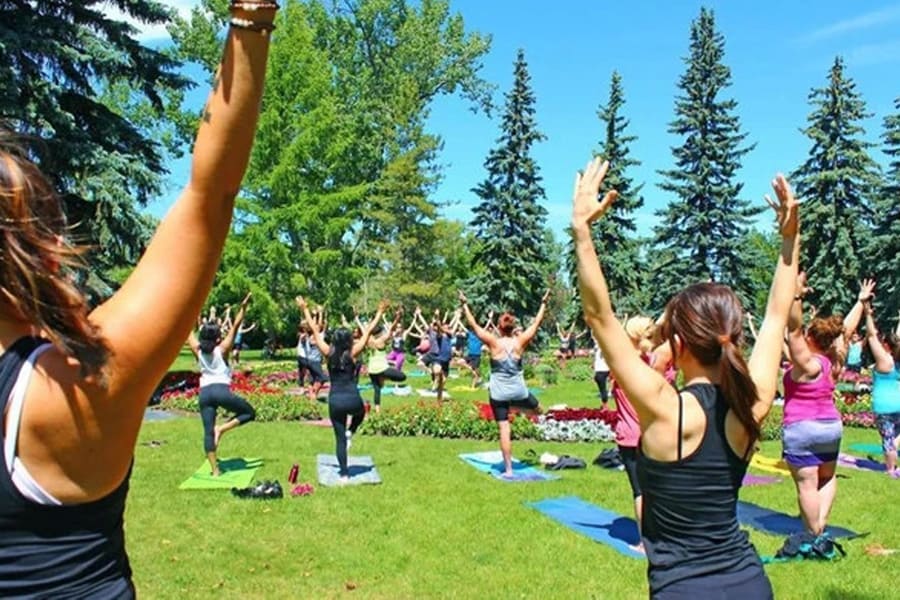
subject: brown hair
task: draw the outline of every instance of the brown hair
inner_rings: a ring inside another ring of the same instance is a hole
[[[846,358],[846,352],[842,353],[834,346],[834,341],[842,335],[844,331],[843,318],[839,315],[833,315],[826,317],[816,317],[808,324],[806,334],[813,341],[820,351],[826,355],[832,363],[832,375],[837,377],[840,373]]]
[[[516,323],[516,319],[510,312],[505,312],[499,317],[497,327],[500,333],[504,336],[509,336],[513,333]]]
[[[750,440],[749,450],[760,436],[760,427],[753,415],[752,408],[758,399],[757,389],[751,377],[741,350],[743,339],[743,311],[739,300],[732,290],[725,285],[710,283],[698,283],[683,290],[671,299],[666,308],[666,317],[663,324],[664,336],[669,342],[675,356],[679,347],[675,339],[676,335],[699,363],[705,366],[719,365],[720,384],[725,401],[749,434]]]
[[[9,134],[0,129],[0,251],[0,310],[10,316],[31,323],[60,350],[80,362],[82,376],[97,375],[108,359],[109,350],[97,327],[88,318],[89,309],[85,297],[71,279],[72,270],[86,266],[80,258],[85,249],[70,246],[61,242],[67,228],[59,197],[46,177],[24,156],[19,148],[10,146]]]
[[[625,324],[624,328],[629,337],[638,349],[644,354],[649,354],[655,346],[653,339],[656,334],[656,324],[651,318],[643,316],[635,316],[628,319]]]

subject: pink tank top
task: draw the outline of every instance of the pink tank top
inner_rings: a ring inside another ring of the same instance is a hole
[[[615,400],[618,414],[618,420],[615,427],[616,441],[617,445],[630,448],[636,448],[639,444],[641,433],[639,420],[635,409],[628,399],[622,387],[614,379],[612,393]],[[670,365],[667,369],[665,375],[666,380],[670,383],[675,382],[676,370]],[[641,358],[648,364],[652,365],[655,359],[655,355],[642,355]]]
[[[840,420],[841,416],[834,404],[833,394],[835,389],[835,384],[832,378],[832,363],[825,355],[814,355],[821,365],[821,372],[815,380],[808,382],[796,382],[791,376],[792,367],[786,370],[783,379],[785,400],[783,418],[783,424],[788,425],[799,421],[812,420]]]

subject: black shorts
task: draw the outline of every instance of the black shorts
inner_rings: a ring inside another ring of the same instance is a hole
[[[481,355],[470,355],[472,354],[466,356],[465,361],[473,370],[477,371],[480,369],[481,361]]]
[[[528,397],[522,400],[504,401],[497,401],[491,398],[489,402],[496,422],[509,421],[509,408],[518,408],[528,410],[536,410],[539,406],[539,402],[533,395],[529,393]]]
[[[432,372],[434,372],[434,365],[439,365],[443,374],[445,377],[449,375],[450,360],[444,361],[436,358],[429,363],[425,363],[432,369]]]
[[[637,472],[637,448],[633,447],[628,447],[618,446],[619,453],[631,486],[634,498],[642,496]]]

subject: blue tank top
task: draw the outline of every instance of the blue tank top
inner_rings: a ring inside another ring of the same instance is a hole
[[[857,342],[855,343],[850,343],[848,347],[848,351],[846,360],[846,364],[850,366],[858,366],[862,364],[862,343]]]
[[[131,571],[124,544],[123,517],[130,473],[116,490],[104,498],[84,504],[57,506],[38,505],[24,498],[15,487],[4,465],[0,460],[0,579],[0,598],[134,598],[134,591],[131,581]],[[19,372],[32,350],[43,342],[35,338],[21,338],[0,357],[0,414],[4,414],[11,391]],[[5,431],[0,426],[0,442],[5,438]]]
[[[674,462],[656,461],[638,453],[638,474],[643,497],[642,536],[648,559],[648,574],[651,596],[671,584],[708,576],[762,568],[761,562],[746,533],[740,530],[736,514],[736,504],[747,464],[730,449],[725,434],[725,423],[728,407],[719,387],[710,384],[695,384],[684,389],[695,396],[706,415],[707,425],[703,440],[695,453]]]
[[[467,333],[468,351],[468,355],[473,356],[480,356],[482,353],[483,343],[474,332],[470,330]]]
[[[900,365],[895,365],[894,370],[888,373],[883,373],[873,370],[872,403],[873,411],[877,414],[883,414],[900,413]]]

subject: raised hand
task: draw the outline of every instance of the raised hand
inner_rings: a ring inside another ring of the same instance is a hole
[[[547,303],[549,299],[551,294],[551,290],[549,289],[548,288],[542,298],[542,303]]]
[[[241,307],[246,307],[249,303],[251,299],[252,295],[252,292],[248,292],[246,296],[244,298],[241,303]]]
[[[805,297],[812,289],[807,282],[807,275],[805,271],[801,271],[798,275],[796,280],[795,295],[801,297]]]
[[[458,289],[458,297],[461,304],[466,304],[468,301],[466,296],[464,292],[460,289],[459,291]]]
[[[780,233],[784,237],[790,237],[796,235],[798,230],[798,209],[799,203],[794,196],[790,186],[785,177],[780,172],[772,182],[772,186],[778,200],[778,203],[772,201],[770,197],[766,194],[765,199],[771,208],[775,211]]]
[[[865,279],[861,282],[858,297],[859,302],[864,303],[871,301],[874,297],[874,290],[876,283],[874,279]]]
[[[618,195],[614,189],[606,193],[602,200],[598,202],[599,190],[609,168],[609,162],[597,157],[588,163],[583,173],[576,173],[573,197],[573,204],[572,227],[577,228],[588,226],[595,220],[605,213]]]
[[[305,310],[307,307],[307,303],[303,296],[299,295],[295,298],[295,301],[297,305],[301,310]]]
[[[378,312],[384,313],[388,308],[389,306],[389,301],[386,299],[381,299],[378,305]]]

